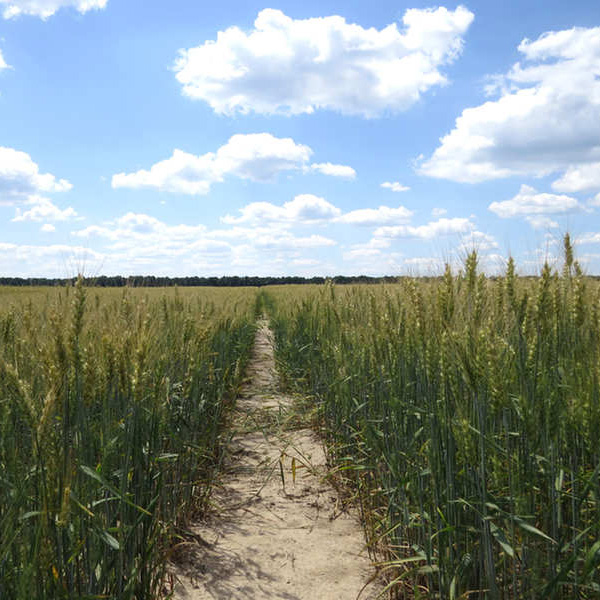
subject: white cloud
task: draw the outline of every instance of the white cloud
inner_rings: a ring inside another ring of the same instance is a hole
[[[337,245],[335,241],[324,236],[314,234],[309,236],[296,236],[287,232],[268,232],[270,233],[260,234],[254,237],[253,242],[255,246],[261,249],[305,249],[325,247],[331,247]]]
[[[424,276],[437,276],[443,273],[445,269],[445,262],[439,258],[431,257],[412,257],[404,259],[403,264],[405,271],[412,275],[416,274]]]
[[[26,244],[0,243],[0,269],[3,274],[8,276],[31,277],[71,277],[81,272],[88,275],[97,271],[103,263],[104,258],[103,254],[86,247],[57,244],[43,246]]]
[[[376,257],[383,256],[383,251],[387,249],[391,246],[391,241],[388,239],[376,238],[372,238],[367,243],[353,244],[349,250],[342,255],[345,260],[359,260],[363,261],[372,259]]]
[[[141,170],[134,173],[119,173],[112,176],[112,188],[132,188],[136,189],[153,188],[168,192],[194,195],[207,194],[210,190],[211,184],[216,181],[222,181],[222,176],[214,168],[214,154],[197,156],[175,149],[171,157],[155,164],[148,170]]]
[[[220,148],[216,154],[216,165],[218,170],[224,173],[232,173],[244,179],[250,179],[256,181],[270,181],[281,171],[297,169],[311,157],[312,151],[307,145],[297,144],[290,138],[278,138],[267,133],[243,135],[239,134],[232,136],[226,145]]]
[[[114,242],[111,248],[120,248],[132,246],[139,246],[143,243],[147,247],[161,247],[167,250],[179,246],[183,243],[189,244],[203,237],[207,228],[203,225],[168,225],[154,217],[144,214],[129,212],[112,222],[99,226],[94,225],[71,233],[75,236],[83,238],[98,237],[103,237]]]
[[[493,212],[501,218],[522,217],[530,217],[538,215],[542,215],[565,214],[580,209],[581,207],[578,201],[574,198],[564,195],[559,195],[547,193],[539,193],[533,187],[526,185],[522,185],[517,195],[509,200],[498,202],[494,202],[489,205],[489,210]]]
[[[430,240],[440,236],[445,236],[455,234],[463,234],[467,233],[473,229],[473,224],[468,218],[454,218],[450,219],[442,218],[437,221],[431,222],[425,225],[417,226],[404,225],[379,227],[374,233],[375,237],[384,238],[413,238],[425,240]]]
[[[41,17],[43,19],[47,19],[60,9],[66,7],[72,7],[82,14],[95,9],[104,9],[108,0],[0,0],[0,6],[4,5],[3,16],[6,19],[13,18],[22,15],[29,15]]]
[[[203,225],[169,225],[152,216],[144,214],[128,213],[114,221],[71,232],[74,236],[82,238],[104,238],[110,241],[108,258],[122,263],[140,266],[147,264],[154,269],[159,264],[172,264],[171,272],[181,269],[183,265],[189,265],[190,269],[203,265],[212,272],[219,269],[223,272],[231,272],[231,268],[243,265],[254,268],[277,255],[287,260],[290,252],[301,250],[309,250],[337,245],[335,241],[320,235],[296,236],[291,232],[276,226],[233,227],[229,229],[210,230]]]
[[[555,183],[557,191],[575,191],[598,183],[595,174],[589,182],[592,167],[586,166],[600,161],[600,27],[587,29],[581,28],[545,33],[535,41],[523,40],[518,48],[523,56],[524,64],[516,63],[505,76],[497,76],[494,92],[500,92],[500,97],[473,108],[466,108],[457,119],[453,130],[441,139],[441,144],[429,159],[421,163],[418,171],[428,176],[472,183],[517,175],[543,176],[566,170],[566,175]]]
[[[195,225],[169,224],[149,215],[136,213],[127,213],[114,220],[72,232],[73,237],[85,240],[91,247],[73,245],[31,246],[0,242],[0,271],[8,275],[33,276],[71,276],[82,270],[88,275],[109,274],[203,275],[296,274],[320,261],[324,269],[334,268],[321,260],[323,250],[337,245],[336,241],[321,235],[296,235],[291,231],[277,224],[266,226],[235,227],[211,230],[201,224]],[[52,224],[44,224],[41,230],[50,233],[54,230]],[[91,249],[100,246],[102,251]]]
[[[600,207],[600,192],[593,198],[592,198],[588,201],[588,205],[592,207]]]
[[[220,220],[224,223],[231,224],[254,223],[267,223],[271,222],[292,225],[317,223],[334,219],[341,214],[341,210],[320,197],[309,194],[297,195],[292,201],[285,203],[282,207],[266,202],[258,202],[252,203],[240,209],[241,215],[237,217],[227,215]]]
[[[384,206],[380,206],[376,209],[358,209],[345,214],[337,220],[342,223],[363,226],[370,226],[398,224],[408,223],[414,212],[402,206],[395,208]]]
[[[463,254],[475,250],[479,253],[489,251],[489,250],[498,248],[498,244],[495,238],[491,235],[480,231],[474,230],[463,237],[458,248],[459,253]]]
[[[408,223],[413,215],[412,211],[402,206],[396,208],[381,206],[375,209],[359,209],[343,214],[340,209],[322,198],[311,194],[301,194],[282,206],[278,206],[268,202],[254,202],[240,209],[240,216],[227,215],[220,220],[225,224],[234,225],[247,223],[256,225],[267,224],[277,224],[281,226],[303,225],[325,223],[340,223],[361,226],[394,225]]]
[[[66,221],[77,217],[77,212],[71,207],[62,210],[46,198],[38,196],[32,196],[27,200],[26,204],[32,207],[27,210],[16,208],[16,215],[12,220],[13,222],[32,221]]]
[[[457,273],[464,269],[465,254],[474,250],[477,252],[478,264],[478,270],[489,275],[501,275],[505,273],[506,269],[506,259],[502,256],[496,253],[486,253],[485,244],[478,246],[467,246],[459,245],[456,252],[453,256],[443,259],[430,256],[411,257],[404,260],[404,269],[407,274],[413,276],[438,276],[443,274],[448,263],[453,273]],[[481,234],[484,238],[486,234]],[[489,247],[496,247],[492,245]]]
[[[330,163],[315,163],[310,166],[311,170],[317,171],[323,174],[336,177],[342,177],[352,179],[356,178],[356,171],[352,167],[343,165],[339,165]]]
[[[362,261],[376,257],[382,256],[381,250],[374,248],[362,247],[364,248],[354,248],[344,253],[343,256],[344,260],[358,260]]]
[[[40,193],[48,193],[66,191],[71,189],[72,185],[64,179],[57,180],[55,176],[49,173],[43,174],[39,172],[39,167],[27,153],[10,148],[0,146],[0,206],[5,205],[9,206],[28,201],[30,197]]]
[[[197,156],[176,149],[170,158],[154,164],[150,169],[127,174],[123,173],[115,174],[112,179],[112,188],[152,188],[168,192],[195,195],[207,194],[212,184],[223,181],[226,175],[263,182],[273,181],[281,171],[305,170],[313,151],[308,146],[296,143],[290,138],[279,138],[267,133],[257,134],[237,134],[231,137],[227,143],[219,148],[215,153],[211,152]]]
[[[208,231],[207,238],[226,240],[233,244],[237,244],[236,249],[244,248],[258,250],[276,249],[281,250],[292,250],[333,246],[338,245],[335,241],[320,235],[302,236],[296,236],[284,226],[282,227],[277,224],[268,224],[264,226],[253,225],[249,227],[236,226],[229,229],[220,229]]]
[[[443,216],[447,214],[448,210],[444,208],[434,207],[431,212],[431,213],[434,218],[438,218]]]
[[[558,223],[547,216],[541,215],[535,216],[529,216],[525,217],[526,221],[535,229],[551,229],[560,227]]]
[[[3,56],[2,51],[0,51],[0,70],[6,69],[10,68],[8,64],[6,62]]]
[[[45,233],[52,233],[56,231],[56,229],[54,225],[50,224],[45,224],[41,226],[40,231],[44,232]]]
[[[352,245],[349,250],[345,251],[342,255],[342,257],[347,266],[342,271],[349,275],[366,274],[373,276],[379,276],[399,273],[401,269],[400,264],[402,253],[390,250],[391,240],[385,239],[373,238],[367,242]],[[338,268],[337,273],[341,272]]]
[[[557,191],[570,193],[594,189],[600,189],[600,162],[570,166],[562,176],[551,185]]]
[[[577,244],[593,244],[600,243],[600,232],[588,232],[577,238]]]
[[[443,7],[435,9],[410,9],[405,12],[401,31],[394,22],[381,30],[348,23],[343,17],[335,16],[297,20],[286,16],[282,11],[268,8],[258,14],[253,30],[247,33],[236,27],[230,27],[202,45],[181,51],[174,68],[184,94],[191,98],[206,101],[216,113],[228,114],[256,112],[266,114],[276,113],[290,115],[313,112],[319,108],[368,117],[409,109],[430,87],[444,85],[447,81],[440,68],[458,58],[463,45],[462,38],[475,16],[465,8],[460,6],[452,12]]]
[[[409,191],[410,187],[404,185],[399,182],[385,182],[381,184],[382,189],[383,188],[389,189],[394,192],[402,192]]]

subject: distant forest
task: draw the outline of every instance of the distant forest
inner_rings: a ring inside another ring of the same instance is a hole
[[[414,276],[394,276],[372,277],[364,275],[352,276],[340,276],[329,277],[313,277],[309,278],[297,276],[274,277],[244,276],[201,277],[196,276],[184,277],[129,276],[104,276],[84,278],[84,284],[91,287],[209,287],[257,287],[273,285],[304,284],[322,284],[328,281],[338,284],[373,283],[394,283]],[[61,286],[74,285],[78,277],[68,278],[32,278],[0,277],[0,286]],[[420,280],[440,280],[440,276],[419,276]],[[538,276],[526,275],[521,278],[534,279]],[[598,275],[587,275],[591,279],[600,279]],[[497,276],[492,276],[488,278],[494,280]]]
[[[200,287],[204,286],[227,287],[256,287],[272,285],[301,284],[322,284],[328,281],[338,284],[363,283],[394,282],[399,278],[388,276],[379,278],[362,276],[315,277],[309,278],[295,276],[281,277],[235,276],[211,277],[168,277],[146,276],[104,276],[84,278],[85,285],[97,287],[170,287],[174,286],[185,287]],[[0,277],[0,286],[58,286],[73,285],[78,278],[32,278]]]

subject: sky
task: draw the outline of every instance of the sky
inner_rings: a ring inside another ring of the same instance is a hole
[[[576,244],[576,255],[587,274],[600,274],[600,1],[514,0],[437,5],[426,2],[303,0],[264,4],[251,0],[210,3],[193,0],[0,0],[0,276],[51,277],[114,275],[222,276],[227,275],[435,275],[448,263],[457,271],[470,251],[477,250],[483,272],[501,274],[510,255],[524,274],[538,274],[546,259],[558,267],[562,236],[569,231]]]

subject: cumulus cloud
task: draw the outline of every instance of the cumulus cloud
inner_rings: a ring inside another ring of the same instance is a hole
[[[296,236],[288,232],[266,232],[256,236],[252,236],[254,245],[259,248],[268,250],[269,249],[309,249],[314,248],[329,247],[337,245],[336,241],[321,235],[313,234],[309,236]]]
[[[377,208],[359,209],[343,214],[339,208],[322,198],[311,194],[302,194],[297,196],[291,201],[280,206],[267,202],[254,202],[240,209],[241,214],[237,216],[227,215],[220,220],[229,225],[243,224],[247,223],[256,225],[274,223],[285,226],[327,223],[340,223],[361,226],[394,225],[408,223],[413,215],[412,211],[402,206],[396,208],[385,206],[381,206]]]
[[[402,206],[395,208],[384,206],[380,206],[375,209],[368,208],[366,209],[359,209],[346,213],[337,220],[342,223],[363,226],[370,226],[400,224],[408,223],[414,212]]]
[[[405,12],[401,29],[394,23],[380,30],[349,23],[341,16],[300,19],[289,18],[282,11],[268,8],[261,11],[255,21],[253,30],[246,32],[234,26],[218,33],[216,40],[210,40],[197,47],[182,50],[173,68],[186,96],[207,102],[215,112],[223,114],[250,113],[295,115],[325,109],[369,117],[408,109],[429,89],[446,83],[447,79],[440,69],[458,58],[463,45],[463,37],[475,15],[460,5],[454,12],[442,7],[434,9],[410,9]]]
[[[489,275],[502,275],[506,269],[506,258],[496,253],[486,252],[485,243],[479,246],[465,246],[461,243],[458,247],[456,253],[451,257],[442,259],[430,256],[423,256],[406,258],[403,262],[404,271],[411,276],[438,276],[443,274],[447,265],[451,267],[452,272],[457,273],[464,269],[464,265],[465,253],[476,250],[478,259],[478,269],[483,272]],[[480,234],[484,236],[487,234]]]
[[[427,176],[471,183],[517,175],[545,176],[557,172],[566,172],[555,184],[555,190],[572,192],[598,185],[598,177],[592,165],[600,161],[600,28],[577,28],[544,34],[534,41],[524,39],[518,47],[524,61],[516,63],[505,76],[496,76],[496,82],[488,91],[499,94],[498,98],[472,108],[465,109],[457,119],[453,130],[441,139],[441,143],[430,158],[420,164],[419,171]]]
[[[584,234],[577,239],[577,244],[593,244],[600,243],[600,232],[589,232]]]
[[[487,251],[498,248],[498,244],[494,236],[480,231],[474,230],[463,237],[457,249],[461,255],[466,252],[477,251],[478,253]]]
[[[96,238],[103,238],[111,242],[107,247],[113,260],[118,257],[121,261],[168,260],[176,259],[193,264],[194,260],[213,269],[218,267],[229,270],[241,261],[245,264],[255,266],[271,252],[284,253],[301,249],[306,250],[337,245],[335,241],[320,235],[297,236],[284,228],[270,226],[266,227],[254,226],[210,230],[203,225],[170,225],[150,215],[130,212],[113,221],[71,232],[76,237],[89,239]]]
[[[541,215],[534,216],[529,216],[525,217],[526,221],[535,229],[552,229],[560,227],[558,223],[547,216]]]
[[[344,271],[350,275],[362,274],[366,274],[374,276],[389,275],[391,273],[398,273],[400,270],[400,263],[402,255],[400,252],[390,250],[391,240],[378,238],[372,238],[368,242],[364,243],[353,244],[350,249],[343,252],[342,257],[347,265]]]
[[[266,202],[254,202],[240,209],[241,215],[237,217],[227,215],[220,220],[224,223],[229,224],[256,223],[266,223],[270,222],[293,225],[304,224],[313,224],[334,219],[341,214],[341,210],[322,198],[311,194],[297,195],[292,201],[285,203],[282,207]]]
[[[394,226],[385,226],[377,228],[374,233],[375,237],[382,238],[412,238],[424,240],[431,240],[440,236],[445,236],[455,234],[463,234],[467,233],[473,229],[473,224],[468,218],[440,218],[442,219],[419,226],[404,225]]]
[[[210,190],[210,185],[216,181],[222,181],[222,175],[214,167],[214,155],[210,153],[206,155],[197,156],[175,149],[171,157],[155,164],[148,170],[142,170],[132,173],[119,173],[112,176],[112,188],[131,188],[136,189],[153,188],[168,192],[195,195],[207,194]]]
[[[102,9],[106,7],[108,0],[0,0],[0,6],[4,7],[3,12],[3,16],[6,20],[21,15],[28,15],[37,16],[46,19],[52,16],[61,8],[72,7],[82,14],[95,9]]]
[[[73,276],[80,272],[95,273],[103,263],[104,258],[103,254],[89,248],[64,244],[40,245],[5,243],[0,243],[0,268],[3,274],[8,276],[51,277],[68,277]]]
[[[349,166],[327,163],[315,163],[310,166],[311,170],[316,171],[329,176],[340,177],[351,179],[356,178],[356,170]]]
[[[56,231],[56,227],[54,225],[50,224],[45,224],[41,226],[40,231],[44,232],[45,233],[52,233]]]
[[[69,191],[73,186],[65,179],[58,180],[54,175],[47,173],[40,173],[38,166],[27,153],[6,147],[0,147],[0,205],[9,206],[27,202],[34,196],[41,193],[47,193]]]
[[[193,242],[204,236],[207,228],[203,225],[168,225],[156,218],[145,214],[129,212],[113,221],[100,225],[94,225],[71,233],[75,236],[81,238],[102,237],[114,242],[111,248],[116,248],[145,245],[147,247],[162,247],[166,249],[177,247],[184,243]]]
[[[410,274],[414,274],[416,273],[421,275],[434,276],[441,275],[445,269],[445,262],[439,258],[431,257],[410,257],[404,259],[403,264],[405,271]]]
[[[394,192],[402,192],[409,191],[410,187],[404,185],[399,182],[385,182],[381,184],[382,189],[383,188],[389,189]]]
[[[448,213],[447,209],[438,207],[434,207],[431,212],[432,216],[436,218],[443,216]]]
[[[47,198],[36,196],[31,196],[27,201],[27,205],[32,206],[28,210],[16,209],[16,215],[12,220],[13,222],[32,221],[66,221],[78,217],[77,213],[71,206],[65,209],[61,209],[54,204]]]
[[[257,134],[237,134],[231,137],[228,142],[216,151],[197,156],[180,150],[175,150],[170,158],[156,163],[148,170],[142,170],[132,173],[119,173],[112,177],[112,188],[151,188],[168,192],[195,195],[203,195],[208,193],[213,183],[222,182],[227,175],[259,182],[273,181],[280,172],[299,170],[305,171],[313,169],[328,175],[349,177],[355,171],[349,167],[327,163],[308,166],[308,162],[313,152],[311,148],[302,144],[297,144],[292,138],[279,138],[267,133]]]
[[[580,209],[581,206],[575,198],[564,195],[537,192],[535,188],[527,185],[522,185],[517,195],[509,200],[498,202],[494,202],[489,205],[489,210],[493,212],[501,218],[528,217],[547,215],[565,214]],[[541,220],[533,220],[532,223],[542,224]]]
[[[9,66],[6,62],[4,58],[1,49],[0,52],[0,70],[11,68]]]
[[[353,244],[349,250],[342,255],[345,260],[367,260],[381,256],[383,256],[383,251],[387,249],[391,246],[391,242],[389,239],[375,238],[370,238],[372,239],[365,243]]]
[[[561,177],[552,184],[553,189],[557,191],[570,193],[594,189],[600,189],[600,161],[594,163],[575,165],[571,165]]]

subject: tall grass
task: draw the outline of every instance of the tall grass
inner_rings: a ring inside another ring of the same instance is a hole
[[[538,278],[519,278],[511,259],[504,277],[490,280],[477,271],[477,254],[468,255],[463,271],[453,275],[449,268],[438,281],[404,279],[396,285],[306,288],[300,293],[281,288],[270,291],[278,358],[290,383],[297,382],[315,398],[327,434],[331,459],[357,488],[370,544],[385,548],[393,592],[399,597],[577,599],[600,597],[600,386],[600,285],[583,275],[566,236],[564,268],[556,273],[547,264]]]
[[[223,290],[98,290],[84,287],[81,280],[76,287],[58,290],[40,288],[29,293],[0,290],[0,598],[21,599],[97,598],[150,599],[165,591],[165,561],[170,547],[180,539],[190,518],[205,502],[219,458],[219,443],[226,401],[239,381],[253,338],[255,292]]]

